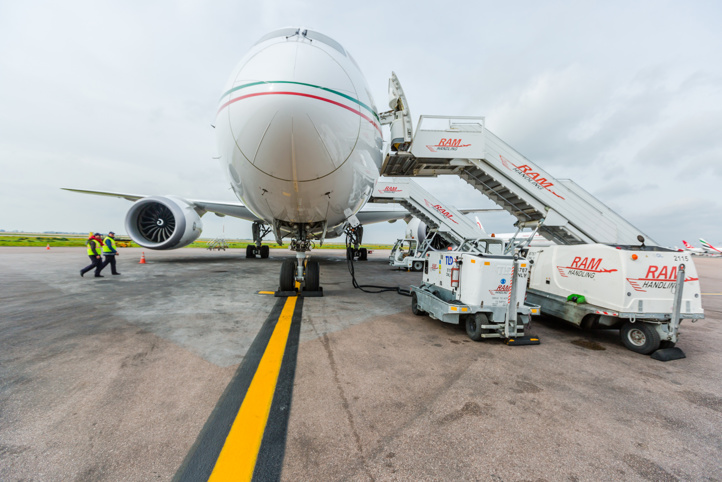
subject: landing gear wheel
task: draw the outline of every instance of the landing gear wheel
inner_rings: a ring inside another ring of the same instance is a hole
[[[413,314],[417,316],[422,316],[426,314],[423,310],[421,310],[418,306],[417,296],[415,292],[411,294],[411,309]]]
[[[482,326],[488,323],[488,318],[483,313],[478,313],[474,315],[470,315],[466,316],[466,321],[465,326],[467,335],[474,341],[479,341],[483,338],[481,336],[483,331]]]
[[[264,259],[269,257],[270,248],[266,245],[262,245],[260,248],[260,257]]]
[[[621,340],[625,347],[632,351],[642,354],[649,354],[657,350],[660,346],[660,338],[655,328],[651,325],[646,323],[640,322],[632,323],[627,321],[620,330],[620,334]]]
[[[422,271],[424,265],[422,261],[414,261],[412,265],[412,271]]]
[[[306,263],[305,282],[305,291],[318,291],[320,284],[320,270],[319,265],[317,261],[309,261]]]
[[[255,258],[255,246],[251,245],[248,245],[246,248],[246,258]]]
[[[353,260],[354,256],[354,249],[349,247],[346,251],[346,256],[347,260]]]
[[[359,251],[358,259],[361,261],[367,260],[367,249],[365,248],[360,248]]]
[[[284,260],[281,266],[280,278],[279,283],[279,291],[295,291],[295,283],[296,265],[294,260]]]

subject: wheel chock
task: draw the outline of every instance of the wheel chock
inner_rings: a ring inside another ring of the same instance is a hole
[[[288,297],[292,296],[305,297],[323,297],[323,288],[319,287],[318,291],[308,291],[304,290],[296,291],[297,290],[281,291],[280,289],[274,292],[274,297]]]
[[[536,345],[540,345],[540,341],[538,337],[530,336],[525,336],[521,337],[515,337],[506,339],[506,344],[510,346]]]
[[[680,349],[676,347],[669,348],[659,349],[652,353],[651,358],[656,360],[665,362],[668,361],[686,358],[685,353]]]

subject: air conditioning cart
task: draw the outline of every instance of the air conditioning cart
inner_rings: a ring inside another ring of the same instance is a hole
[[[525,336],[524,329],[529,324],[531,315],[539,313],[539,307],[524,304],[528,272],[528,265],[526,260],[515,257],[460,251],[428,252],[424,264],[423,283],[419,286],[412,286],[412,312],[419,316],[425,314],[447,323],[463,323],[470,338],[476,341],[486,338],[502,338],[510,345],[530,345],[539,344],[539,338]]]

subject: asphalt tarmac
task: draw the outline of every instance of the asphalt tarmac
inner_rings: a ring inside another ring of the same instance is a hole
[[[558,320],[536,319],[531,331],[542,339],[539,346],[508,347],[497,341],[471,342],[461,328],[411,314],[409,298],[394,293],[368,294],[353,289],[342,251],[318,250],[324,298],[304,298],[288,320],[289,342],[283,356],[269,422],[276,438],[264,434],[258,461],[269,466],[254,476],[293,480],[722,480],[722,357],[718,351],[722,340],[722,259],[695,258],[701,281],[706,319],[682,324],[680,346],[688,358],[665,363],[625,350],[614,330],[583,332]],[[146,253],[147,265],[138,264],[141,250],[123,249],[117,265],[122,276],[80,277],[77,271],[88,263],[83,248],[0,248],[0,480],[165,480],[181,478],[194,454],[212,465],[219,453],[204,449],[203,436],[218,419],[229,427],[238,407],[225,413],[222,405],[240,404],[243,377],[254,372],[254,343],[263,345],[263,329],[280,331],[279,299],[258,292],[276,289],[281,261],[293,253],[272,249],[270,259],[246,259],[241,249],[215,253],[196,249]],[[405,285],[418,283],[420,274],[389,270],[385,252],[374,252],[368,262],[355,264],[359,284]]]

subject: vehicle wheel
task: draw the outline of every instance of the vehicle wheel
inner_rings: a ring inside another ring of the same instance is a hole
[[[270,251],[269,246],[265,245],[262,245],[260,249],[260,257],[265,259],[269,257],[269,253]]]
[[[632,323],[627,321],[622,327],[620,331],[621,340],[625,347],[632,351],[642,354],[650,354],[660,347],[660,340],[659,335],[656,330],[652,325],[641,322]]]
[[[417,296],[415,292],[411,294],[411,306],[412,312],[414,315],[421,316],[425,315],[426,313],[418,307],[418,305]]]
[[[488,318],[483,313],[478,313],[474,315],[470,315],[466,316],[466,321],[465,325],[467,334],[471,339],[475,341],[479,341],[482,339],[481,335],[483,330],[481,326],[488,323]]]
[[[354,257],[354,249],[349,247],[348,249],[347,247],[346,254],[347,260],[352,260]]]
[[[367,260],[367,249],[365,248],[360,248],[359,250],[359,254],[358,259],[361,260]]]
[[[295,281],[296,265],[294,260],[284,260],[281,267],[279,287],[280,291],[295,291]]]
[[[583,331],[591,331],[597,328],[598,326],[600,316],[596,315],[588,314],[582,320],[580,327]]]
[[[668,340],[666,340],[660,342],[660,349],[671,348],[675,347],[676,343]]]
[[[414,261],[412,265],[412,270],[415,271],[422,271],[423,269],[423,265],[424,265],[422,261]]]
[[[255,246],[251,245],[248,245],[246,248],[246,258],[255,258]]]
[[[305,282],[305,291],[318,291],[320,284],[320,270],[319,265],[317,261],[308,261],[306,265]]]

